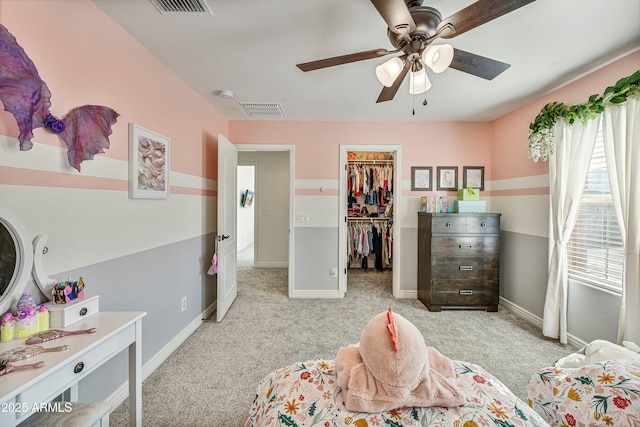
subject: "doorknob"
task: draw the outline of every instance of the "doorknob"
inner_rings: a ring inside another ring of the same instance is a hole
[[[222,235],[217,237],[218,241],[222,241],[229,238],[231,236],[227,235]]]

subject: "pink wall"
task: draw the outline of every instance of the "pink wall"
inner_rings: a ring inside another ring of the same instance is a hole
[[[339,179],[339,145],[402,145],[402,179],[410,179],[411,166],[459,166],[461,175],[463,165],[485,165],[485,179],[491,178],[491,149],[492,131],[490,123],[422,122],[308,122],[286,121],[231,121],[229,125],[230,140],[235,144],[279,144],[296,145],[295,179]]]
[[[31,0],[1,0],[0,5],[0,22],[12,33],[36,66],[41,78],[47,83],[52,95],[51,113],[61,118],[72,108],[87,104],[106,105],[117,111],[120,115],[110,138],[111,146],[102,156],[128,161],[128,123],[135,123],[171,138],[171,171],[217,179],[216,142],[218,133],[227,134],[228,122],[223,116],[168,69],[155,57],[88,0],[59,0],[53,1]],[[2,110],[0,114],[0,134],[17,137],[18,131],[14,116]],[[41,128],[34,131],[35,141],[64,148],[64,143],[56,136]]]
[[[492,146],[493,156],[492,180],[548,174],[548,164],[544,162],[535,163],[527,157],[526,145],[529,132],[529,125],[539,113],[545,104],[556,101],[568,104],[576,104],[586,102],[591,94],[602,94],[607,87],[615,84],[617,80],[630,75],[640,68],[640,50],[571,83],[543,96],[537,100],[494,121],[493,128],[494,133]]]

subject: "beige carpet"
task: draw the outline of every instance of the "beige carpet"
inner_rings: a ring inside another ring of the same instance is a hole
[[[349,270],[348,293],[344,299],[288,299],[287,294],[287,269],[238,268],[238,296],[222,323],[206,321],[153,373],[143,382],[143,425],[152,427],[173,426],[193,427],[212,426],[231,427],[244,425],[259,381],[271,371],[294,362],[318,358],[333,359],[339,347],[359,341],[360,333],[370,318],[392,306],[395,311],[411,321],[421,330],[428,345],[435,347],[450,358],[474,363],[486,368],[521,398],[526,398],[526,384],[532,372],[575,350],[556,341],[543,338],[539,330],[501,307],[497,314],[478,311],[446,311],[431,314],[418,300],[407,299],[395,300],[391,294],[391,272]],[[126,401],[111,413],[111,426],[128,426]]]

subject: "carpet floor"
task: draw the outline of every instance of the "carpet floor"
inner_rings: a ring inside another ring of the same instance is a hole
[[[572,347],[543,337],[539,328],[519,318],[503,306],[495,313],[474,310],[429,312],[418,299],[394,299],[391,293],[391,271],[349,270],[347,292],[343,299],[288,299],[287,294],[287,269],[271,269],[238,267],[238,296],[222,322],[207,320],[142,383],[143,425],[154,427],[219,427],[243,426],[254,398],[257,383],[271,371],[294,362],[319,358],[334,359],[339,347],[358,342],[361,333],[369,319],[391,306],[395,311],[415,324],[422,333],[427,344],[436,348],[449,358],[475,363],[487,369],[522,399],[526,399],[526,386],[530,376],[537,370],[574,351]],[[110,426],[128,426],[128,405],[126,401],[111,413]]]

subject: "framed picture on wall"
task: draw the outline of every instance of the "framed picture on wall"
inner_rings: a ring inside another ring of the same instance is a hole
[[[252,205],[254,196],[254,192],[250,190],[247,189],[243,194],[242,199],[242,207],[249,207]]]
[[[437,169],[438,181],[437,186],[437,190],[446,191],[456,191],[458,186],[458,166],[438,166]]]
[[[169,192],[170,152],[170,139],[164,136],[135,124],[131,123],[129,127],[129,198],[160,199],[167,199]]]
[[[484,166],[463,166],[463,188],[469,188],[469,187],[477,189],[484,190]]]
[[[411,167],[411,191],[432,191],[432,167],[420,166]]]

